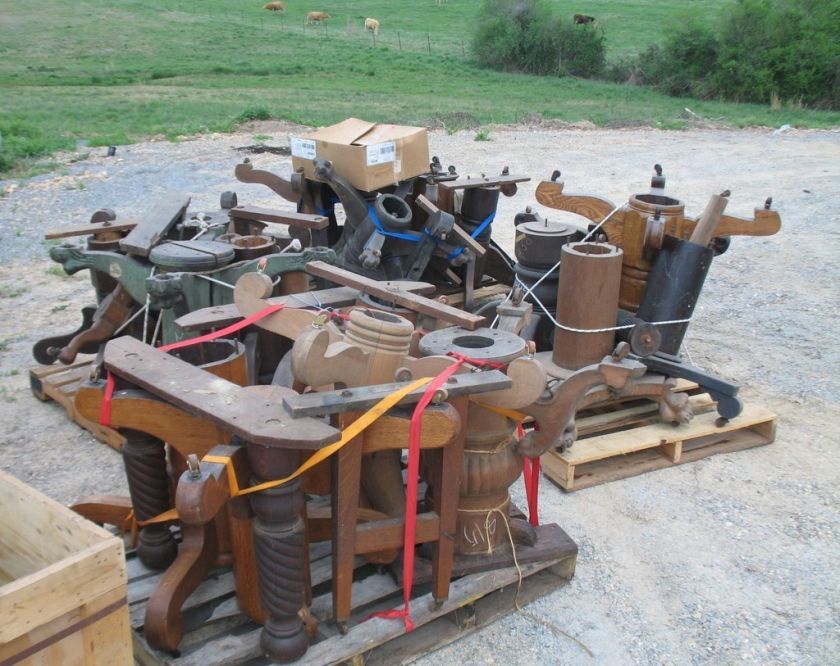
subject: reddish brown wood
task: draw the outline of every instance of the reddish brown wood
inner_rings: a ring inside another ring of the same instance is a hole
[[[182,541],[178,557],[166,570],[160,582],[152,594],[147,604],[144,626],[144,634],[149,644],[160,649],[176,650],[184,634],[184,625],[181,608],[185,600],[205,579],[213,564],[217,554],[217,540],[215,532],[215,525],[212,521],[203,525],[190,525],[182,522]]]
[[[587,242],[564,245],[561,251],[562,258],[559,273],[557,308],[556,316],[559,323],[578,329],[597,329],[614,327],[617,315],[619,290],[621,281],[622,251],[611,245]],[[599,333],[582,333],[556,328],[552,356],[553,363],[563,368],[576,370],[599,361],[613,350],[615,332],[610,330]]]

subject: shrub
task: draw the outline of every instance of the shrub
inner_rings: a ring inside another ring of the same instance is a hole
[[[263,121],[271,119],[271,114],[265,107],[248,107],[234,119],[237,124],[257,120]]]
[[[804,0],[767,2],[762,0],[739,0],[728,13],[722,32],[720,51],[711,82],[717,92],[728,99],[769,103],[773,94],[784,101],[799,100],[811,106],[840,107],[840,0]]]
[[[600,31],[590,26],[576,26],[557,17],[546,0],[485,0],[471,45],[471,52],[481,66],[507,71],[517,71],[531,74],[593,76],[600,73],[604,66],[604,38]]]
[[[721,97],[732,101],[765,103],[794,102],[820,107],[837,108],[840,104],[840,0],[736,0],[724,14],[719,29],[691,23],[671,34],[662,47],[651,46],[635,60],[612,66],[608,71],[609,78],[647,84],[671,95],[706,98]]]

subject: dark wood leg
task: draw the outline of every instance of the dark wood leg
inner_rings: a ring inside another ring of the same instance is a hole
[[[304,499],[300,478],[286,484],[249,495],[251,506],[256,516],[253,521],[254,543],[262,606],[268,615],[260,639],[260,647],[273,661],[285,663],[296,660],[306,652],[309,641],[299,614],[304,605],[305,565],[306,552],[305,541],[305,526],[301,516]],[[257,483],[286,476],[297,467],[300,457],[297,451],[261,446],[248,442],[247,453]]]
[[[144,624],[144,635],[152,647],[175,651],[183,638],[184,626],[181,609],[187,598],[206,578],[217,555],[217,538],[214,520],[204,525],[192,525],[182,524],[183,539],[178,556],[168,568],[152,594],[147,605]]]
[[[132,430],[123,430],[122,433],[126,438],[122,453],[135,518],[139,521],[148,520],[168,510],[171,506],[166,461],[165,444],[161,440],[141,432]],[[137,552],[142,562],[152,569],[164,569],[172,563],[177,555],[177,545],[167,524],[146,526],[140,529],[137,548]]]
[[[333,613],[334,619],[341,633],[346,633],[347,625],[351,612],[351,601],[356,528],[358,517],[362,451],[363,438],[360,436],[349,442],[332,457],[333,489],[331,498],[332,508],[332,535]],[[342,414],[341,423],[342,429],[354,419]]]
[[[437,453],[442,458],[434,477],[436,485],[433,496],[434,502],[434,511],[438,514],[440,527],[439,537],[433,548],[433,596],[438,604],[448,599],[455,547],[455,534],[457,527],[458,503],[462,462],[467,419],[468,398],[459,398],[452,403],[460,415],[462,425],[456,438]]]

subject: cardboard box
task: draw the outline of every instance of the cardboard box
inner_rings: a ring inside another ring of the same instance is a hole
[[[9,475],[0,472],[0,619],[0,663],[20,665],[51,664],[97,666],[133,664],[132,644],[126,587],[126,564],[121,540]]]
[[[314,178],[314,158],[332,160],[337,173],[348,179],[353,186],[364,191],[372,191],[427,172],[429,168],[428,134],[426,128],[371,123],[360,119],[350,118],[333,126],[322,128],[303,136],[290,136],[293,169],[303,168],[306,177]]]

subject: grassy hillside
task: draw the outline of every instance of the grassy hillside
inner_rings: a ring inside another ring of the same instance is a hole
[[[643,89],[590,81],[533,77],[478,70],[465,57],[479,0],[451,0],[439,6],[432,0],[307,0],[289,0],[285,17],[263,10],[261,0],[79,0],[69,3],[64,0],[5,0],[0,9],[0,122],[4,140],[0,171],[56,149],[72,147],[78,138],[96,145],[125,142],[150,134],[180,135],[210,130],[229,130],[244,118],[270,116],[311,124],[330,123],[352,115],[393,122],[454,125],[511,122],[537,116],[600,124],[644,122],[665,127],[680,127],[686,105],[696,114],[738,125],[787,123],[818,127],[840,124],[840,114],[672,99]],[[612,54],[634,52],[661,38],[671,21],[677,21],[687,6],[712,18],[725,0],[574,0],[563,4],[563,12],[593,14],[602,22]],[[311,9],[329,11],[333,17],[326,26],[304,28],[304,16]],[[366,15],[378,18],[383,27],[375,42],[361,28]]]

